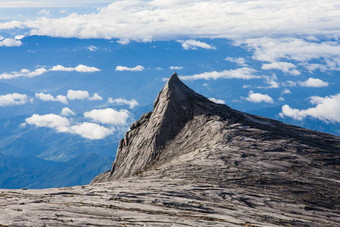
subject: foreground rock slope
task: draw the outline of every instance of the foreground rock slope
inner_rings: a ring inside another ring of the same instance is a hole
[[[39,190],[0,190],[0,224],[7,225],[29,226],[33,223],[37,226],[49,225],[54,226],[113,225],[192,226],[242,226],[246,225],[265,226],[340,226],[340,138],[335,136],[284,124],[277,121],[240,112],[223,105],[214,103],[188,88],[174,73],[156,99],[153,111],[143,115],[131,128],[119,145],[117,156],[111,170],[96,177],[90,185],[66,188]]]

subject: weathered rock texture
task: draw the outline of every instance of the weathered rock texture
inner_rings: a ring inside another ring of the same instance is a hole
[[[33,191],[0,190],[0,224],[17,225],[29,225],[35,223],[42,225],[142,225],[165,226],[173,225],[224,226],[252,225],[257,226],[340,226],[340,138],[335,136],[284,124],[280,122],[236,111],[224,105],[216,104],[197,94],[181,82],[175,73],[169,80],[156,99],[153,112],[144,115],[132,125],[119,146],[116,159],[111,170],[96,177],[90,186]]]

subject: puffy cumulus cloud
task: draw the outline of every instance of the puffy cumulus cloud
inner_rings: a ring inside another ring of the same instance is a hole
[[[13,94],[0,95],[0,106],[5,106],[20,105],[24,104],[28,102],[28,96],[26,94],[12,93]]]
[[[83,100],[89,98],[89,93],[88,91],[80,90],[68,90],[67,94],[67,98],[70,100]]]
[[[216,49],[215,47],[204,42],[199,41],[195,40],[178,40],[179,43],[181,43],[182,47],[186,50],[192,49],[190,50],[196,50],[197,48],[210,49]]]
[[[246,99],[248,101],[257,103],[264,102],[269,103],[273,103],[274,101],[269,95],[265,94],[257,93],[252,92],[254,91],[250,91],[248,97],[244,99]]]
[[[115,70],[118,71],[133,71],[131,72],[139,71],[143,71],[144,69],[144,67],[140,65],[138,65],[132,68],[127,67],[123,66],[117,66]]]
[[[22,42],[18,39],[14,38],[16,39],[11,38],[8,38],[4,39],[0,39],[0,47],[18,47],[22,45]]]
[[[97,72],[101,70],[95,67],[88,66],[80,64],[81,65],[79,65],[75,67],[65,67],[61,65],[54,66],[48,71],[65,71],[69,72],[73,71],[80,72],[84,72],[88,73]]]
[[[68,101],[66,96],[60,95],[59,95],[55,97],[50,94],[47,94],[42,92],[40,93],[35,93],[35,97],[43,101],[47,101],[60,102],[64,104],[68,104]]]
[[[269,36],[280,36],[294,34],[317,36],[321,34],[338,36],[339,32],[340,11],[337,0],[321,0],[300,1],[292,0],[280,1],[264,0],[232,1],[211,0],[189,1],[166,1],[156,0],[146,1],[140,0],[126,1],[115,1],[95,13],[81,14],[73,13],[63,18],[40,18],[26,22],[12,21],[0,24],[0,29],[28,28],[31,35],[44,35],[56,37],[101,38],[109,39],[113,38],[128,39],[150,39],[157,40],[171,38],[190,37],[221,37],[234,39],[239,38]]]
[[[262,78],[259,76],[255,75],[256,70],[247,67],[243,67],[243,68],[234,69],[230,70],[225,70],[220,72],[214,71],[210,72],[206,72],[198,74],[184,76],[180,76],[180,79],[185,80],[197,80],[202,79],[206,80],[215,79],[213,80],[220,79],[243,79],[245,80]]]
[[[236,58],[228,57],[224,59],[227,61],[232,62],[244,67],[245,67],[247,66],[246,61],[246,59],[241,57]]]
[[[296,68],[296,66],[294,64],[286,62],[271,62],[273,63],[263,64],[261,68],[264,70],[266,70],[277,69],[289,74],[296,76],[301,74]]]
[[[73,71],[80,72],[84,72],[88,73],[97,72],[101,70],[95,67],[92,67],[80,64],[76,67],[65,67],[61,65],[57,65],[50,68],[50,69],[43,67],[38,68],[33,71],[31,71],[27,69],[23,69],[18,72],[15,71],[10,73],[4,73],[0,74],[0,79],[12,79],[20,77],[23,77],[30,78],[42,75],[50,71],[65,71],[69,72]]]
[[[66,107],[62,109],[61,114],[63,116],[74,116],[75,114],[70,108]]]
[[[84,113],[84,117],[91,119],[97,122],[105,124],[118,125],[125,125],[130,115],[130,112],[126,110],[122,110],[118,111],[115,110],[110,108],[105,108],[107,109],[95,109]]]
[[[94,123],[86,122],[81,123],[72,125],[68,118],[54,114],[49,114],[43,115],[35,114],[30,117],[25,119],[23,126],[29,125],[33,125],[37,127],[44,127],[53,129],[59,133],[66,133],[75,134],[80,136],[84,138],[93,140],[102,139],[112,134],[114,129],[109,129],[103,126]],[[69,113],[71,111],[68,109],[62,109]]]
[[[134,99],[130,100],[127,100],[122,98],[118,98],[114,99],[110,98],[108,99],[108,103],[116,105],[128,105],[130,109],[132,109],[138,105],[140,104]]]
[[[308,80],[301,82],[299,82],[299,85],[305,87],[327,87],[328,85],[328,83],[321,80],[322,79],[313,78],[309,78]]]
[[[35,114],[28,118],[26,118],[25,123],[31,125],[33,125],[37,127],[45,127],[54,129],[58,132],[69,132],[70,123],[68,119],[64,117],[54,114],[49,114],[43,115]]]
[[[114,132],[113,131],[100,125],[93,123],[86,122],[76,125],[70,127],[69,131],[70,133],[79,135],[83,137],[91,140],[95,140],[102,139],[112,134]]]
[[[209,98],[209,100],[215,103],[220,104],[225,104],[225,101],[224,101],[220,99],[213,98]]]
[[[280,114],[281,117],[286,117],[284,116],[290,117],[297,120],[302,120],[307,117],[311,117],[316,118],[323,121],[330,122],[336,122],[340,123],[340,93],[337,94],[333,96],[328,96],[324,97],[314,96],[310,98],[310,102],[317,106],[303,110],[292,108],[288,105],[286,105],[282,106],[282,111]]]

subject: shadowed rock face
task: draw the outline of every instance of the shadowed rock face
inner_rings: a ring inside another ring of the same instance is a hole
[[[138,226],[278,226],[340,226],[340,138],[335,136],[284,124],[278,121],[247,114],[232,109],[224,105],[216,104],[196,93],[181,82],[174,73],[156,99],[153,111],[143,115],[131,128],[120,143],[112,170],[97,176],[90,185],[65,188],[38,190],[0,190],[0,225],[21,226],[77,226],[98,225],[115,226],[119,225]]]

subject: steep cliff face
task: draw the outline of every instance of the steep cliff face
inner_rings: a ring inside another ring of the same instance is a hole
[[[334,208],[338,193],[336,188],[339,187],[340,141],[339,137],[289,125],[273,120],[244,113],[234,110],[227,106],[214,103],[193,91],[180,81],[177,74],[173,74],[159,94],[155,101],[153,111],[143,115],[140,120],[134,123],[120,143],[117,153],[117,157],[112,166],[112,170],[96,177],[92,183],[105,182],[135,176],[156,176],[160,178],[179,178],[199,182],[208,182],[222,186],[236,184],[265,191],[284,190],[285,197],[300,199],[306,202],[325,201],[329,206]],[[321,191],[312,195],[307,192],[311,191]],[[327,188],[322,187],[324,183],[328,184]],[[294,194],[299,190],[301,194]]]

